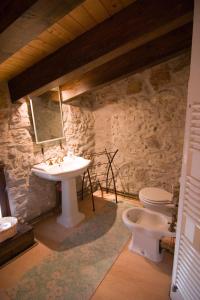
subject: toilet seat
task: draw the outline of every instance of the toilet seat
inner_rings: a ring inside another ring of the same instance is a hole
[[[159,205],[171,203],[173,201],[164,200],[156,201],[152,199],[150,199],[142,198],[140,195],[140,200],[144,202],[147,202]]]
[[[156,200],[142,198],[140,196],[141,201],[150,203],[159,205],[168,204],[172,202],[170,201],[165,200],[155,201]]]
[[[141,201],[141,203],[142,203],[144,207],[146,207],[150,209],[151,208],[154,210],[162,210],[160,211],[164,210],[174,208],[174,204],[172,202],[167,204],[159,205],[154,204],[146,202]]]
[[[172,213],[172,209],[174,208],[173,199],[173,195],[163,189],[152,187],[148,187],[141,189],[139,193],[139,199],[143,205],[145,207],[151,210],[163,213],[164,214],[169,217],[170,217]]]
[[[159,203],[151,201],[143,200],[140,199],[141,202],[144,203],[155,206],[165,206],[171,204],[173,203],[171,202],[161,202]]]
[[[157,204],[159,205],[172,203],[172,194],[168,192],[163,189],[152,187],[148,187],[141,189],[139,193],[139,199],[142,201],[147,202],[151,204]]]

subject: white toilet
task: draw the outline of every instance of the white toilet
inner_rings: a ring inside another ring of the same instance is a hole
[[[129,250],[133,251],[148,258],[149,259],[155,262],[161,262],[163,255],[163,251],[160,251],[160,241],[162,237],[174,237],[175,233],[168,230],[169,226],[168,221],[168,217],[160,213],[149,210],[145,208],[139,208],[134,207],[126,210],[123,213],[122,218],[125,224],[129,229],[132,233],[132,237],[131,241],[129,245]]]
[[[173,207],[174,209],[173,198],[173,194],[168,192],[165,190],[160,188],[152,187],[146,187],[142,189],[141,189],[139,193],[139,198],[144,207],[148,208],[148,209],[162,213],[168,216],[171,216],[172,212]]]

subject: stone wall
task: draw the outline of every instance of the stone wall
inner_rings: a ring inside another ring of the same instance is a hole
[[[68,146],[71,142],[76,154],[81,154],[87,151],[87,144],[90,148],[94,145],[93,132],[93,118],[85,101],[77,107],[63,105],[64,128],[66,136],[67,144],[63,144],[64,148],[62,151],[58,143],[49,143],[44,145],[44,158],[42,154],[40,146],[35,144],[35,140],[34,136],[33,127],[31,123],[30,108],[28,103],[23,99],[19,102],[15,104],[11,104],[6,83],[0,83],[0,160],[6,165],[6,176],[7,188],[12,214],[18,217],[21,221],[26,220],[30,220],[52,209],[56,204],[55,183],[44,180],[31,173],[31,167],[35,164],[39,163],[46,159],[66,154]]]
[[[67,149],[72,149],[75,155],[79,155],[84,157],[87,154],[95,151],[95,143],[94,120],[93,116],[91,103],[89,95],[85,95],[77,98],[73,103],[73,105],[68,105],[64,104],[63,109],[64,135],[65,133]],[[81,191],[82,186],[82,182],[81,177],[77,177],[77,192]]]
[[[73,101],[72,105],[68,105],[64,104],[63,109],[64,135],[65,133],[67,147],[73,149],[76,155],[83,155],[86,153],[94,151],[95,147],[94,119],[92,109],[92,104],[90,94],[85,95],[77,98]]]
[[[187,94],[187,87],[189,75],[190,54],[188,53],[144,71],[109,85],[92,93],[93,112],[95,121],[95,146],[97,150],[106,147],[114,150],[119,149],[115,162],[115,171],[117,178],[117,190],[135,194],[143,187],[148,186],[164,186],[168,189],[172,183],[177,185],[180,174],[182,154]]]

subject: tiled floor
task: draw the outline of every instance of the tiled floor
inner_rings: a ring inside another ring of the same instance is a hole
[[[129,251],[126,245],[122,252],[117,259],[93,295],[92,300],[165,300],[169,299],[169,290],[171,278],[172,262],[173,259],[171,255],[166,253],[163,262],[158,264],[155,264],[140,256]],[[38,240],[38,244],[28,251],[2,268],[0,271],[0,288],[4,288],[12,286],[24,273],[35,265],[41,260],[48,255],[51,249],[56,250],[64,236],[65,229],[62,230],[60,225],[55,224],[55,216],[51,216],[38,224],[35,229],[35,233]],[[91,205],[91,201],[86,199],[79,203],[81,211],[88,215],[92,214]],[[139,206],[139,202],[131,199],[126,199],[122,197],[118,197],[122,201],[129,201]],[[95,201],[97,210],[101,205],[101,198],[97,197]],[[0,300],[9,299],[0,292],[0,293]],[[114,197],[111,195],[104,195],[107,200],[108,200]]]

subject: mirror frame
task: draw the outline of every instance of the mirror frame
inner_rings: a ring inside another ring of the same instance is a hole
[[[35,143],[38,144],[42,144],[46,143],[60,140],[65,139],[63,125],[63,114],[62,105],[63,101],[62,100],[62,96],[60,87],[58,87],[59,99],[59,103],[61,119],[62,127],[62,136],[58,138],[51,139],[42,141],[38,141],[38,137],[37,132],[35,119],[34,114],[33,103],[31,102],[35,101],[30,98],[32,97],[28,95],[27,97],[28,97],[31,109],[31,112],[33,124],[35,137]]]

